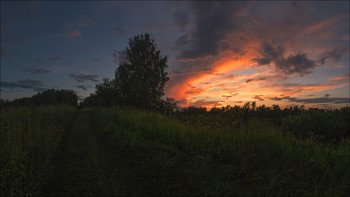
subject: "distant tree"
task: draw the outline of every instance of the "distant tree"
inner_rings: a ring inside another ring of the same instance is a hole
[[[110,106],[117,102],[118,96],[118,88],[117,88],[114,80],[110,80],[106,78],[104,78],[102,83],[96,85],[96,94],[89,95],[91,96],[95,97],[94,98],[95,105],[104,106]]]
[[[254,112],[256,107],[256,102],[255,101],[251,103],[252,109]]]
[[[95,104],[99,106],[124,105],[133,106],[139,108],[150,109],[160,111],[167,113],[172,112],[177,108],[176,103],[173,98],[166,98],[164,95],[164,90],[165,84],[169,79],[165,70],[167,67],[167,57],[161,55],[154,40],[150,38],[150,34],[146,33],[129,39],[129,45],[123,52],[116,52],[113,54],[120,66],[115,70],[115,78],[111,80],[105,78],[101,84],[97,84],[95,95],[91,95],[87,103],[83,102],[81,106],[89,106],[89,104]]]
[[[3,102],[2,106],[27,106],[46,105],[55,105],[59,104],[64,105],[72,105],[77,106],[78,97],[77,96],[73,91],[69,90],[60,90],[50,89],[43,92],[38,93],[29,98],[27,97],[16,99],[12,101]]]
[[[115,73],[115,88],[119,95],[120,102],[126,104],[144,108],[157,108],[162,102],[162,97],[164,94],[164,88],[165,84],[169,79],[165,70],[167,67],[167,56],[160,56],[160,51],[156,49],[156,44],[153,39],[151,39],[148,33],[142,34],[129,39],[129,47],[125,49],[126,60],[119,62],[119,66]]]

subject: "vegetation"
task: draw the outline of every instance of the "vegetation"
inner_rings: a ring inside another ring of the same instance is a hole
[[[45,107],[21,107],[1,109],[0,135],[1,139],[1,161],[0,165],[1,171],[1,196],[23,196],[38,195],[43,184],[47,181],[51,174],[54,166],[53,159],[59,143],[73,119],[73,115],[75,112],[75,108],[64,106],[49,106]]]
[[[102,83],[96,85],[96,93],[90,95],[82,105],[83,106],[101,106],[124,105],[151,110],[164,111],[168,111],[172,110],[175,103],[172,99],[168,99],[164,98],[164,88],[165,84],[169,79],[165,70],[167,67],[167,56],[161,56],[160,51],[156,49],[156,44],[152,38],[147,34],[141,34],[129,39],[129,47],[125,49],[125,51],[113,55],[119,58],[119,66],[115,72],[115,79],[110,80],[105,78]]]
[[[29,98],[25,97],[25,98],[16,99],[12,101],[2,100],[0,102],[0,106],[3,107],[26,106],[30,106],[49,105],[66,105],[77,106],[78,96],[77,98],[77,94],[70,90],[60,90],[50,89],[43,92],[37,94]]]
[[[191,114],[187,111],[179,112],[186,116],[186,124],[176,118],[176,114],[167,116],[157,113],[124,107],[120,108],[86,108],[79,111],[71,107],[53,106],[30,108],[26,107],[2,109],[1,126],[1,196],[28,195],[64,195],[106,195],[110,196],[131,195],[172,195],[257,196],[276,195],[346,196],[350,190],[350,172],[348,168],[350,164],[350,139],[342,139],[336,144],[318,142],[311,134],[304,138],[297,138],[293,132],[285,132],[284,128],[256,115],[246,120],[238,118],[234,126],[219,126],[220,122],[213,126],[216,117],[228,117],[227,112],[205,112],[201,109],[191,108],[201,112]],[[282,119],[282,125],[313,112],[308,111],[301,113],[288,115],[288,120]],[[318,112],[337,119],[339,114],[329,111]],[[206,122],[197,122],[198,117],[207,116]],[[246,111],[253,114],[258,112]]]
[[[263,105],[258,107],[252,107],[257,105],[253,102],[253,104],[247,103],[243,107],[237,106],[228,106],[220,108],[213,108],[209,111],[205,108],[189,107],[175,113],[174,117],[187,124],[207,127],[211,129],[239,128],[250,120],[255,119],[264,122],[273,128],[280,129],[284,132],[289,132],[301,139],[306,139],[313,138],[319,142],[334,143],[339,143],[344,138],[350,139],[350,107],[344,107],[340,109],[323,109],[311,108],[307,110],[303,106],[299,107],[298,106],[282,109],[277,105],[273,105],[273,107],[267,107]]]

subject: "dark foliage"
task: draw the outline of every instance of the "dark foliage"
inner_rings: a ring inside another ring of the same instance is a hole
[[[192,125],[199,125],[211,128],[211,129],[234,128],[239,128],[243,126],[253,119],[257,119],[262,121],[273,127],[280,128],[287,133],[291,133],[297,137],[304,139],[317,138],[318,141],[336,143],[340,142],[342,138],[350,138],[350,107],[344,107],[340,109],[319,109],[315,108],[305,109],[304,106],[298,106],[282,109],[278,105],[274,105],[271,107],[267,107],[264,105],[257,107],[255,103],[246,103],[242,107],[237,105],[233,107],[229,106],[218,108],[214,107],[208,112],[206,108],[198,107],[191,107],[185,108],[180,111],[176,111],[175,117],[183,122]]]
[[[77,106],[77,101],[78,99],[77,94],[70,90],[60,90],[50,89],[43,92],[37,94],[31,97],[27,97],[16,99],[12,101],[5,100],[1,100],[1,107],[5,107],[24,106],[30,106],[51,105],[66,105]]]
[[[114,54],[115,58],[119,58],[119,66],[115,72],[115,78],[111,80],[105,78],[102,83],[96,85],[96,92],[84,101],[81,106],[102,106],[125,105],[148,110],[155,110],[165,112],[167,113],[172,112],[176,105],[173,99],[164,97],[164,88],[165,84],[169,79],[165,70],[167,67],[167,57],[161,55],[159,50],[156,49],[156,44],[152,38],[147,34],[141,34],[129,39],[129,47],[124,50],[123,53]]]

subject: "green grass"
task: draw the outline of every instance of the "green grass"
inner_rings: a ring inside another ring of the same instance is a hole
[[[32,109],[28,108],[2,113],[1,124],[1,141],[6,143],[1,143],[1,166],[8,170],[1,172],[1,188],[3,196],[39,194],[44,196],[49,195],[65,196],[69,195],[120,196],[203,196],[347,196],[350,191],[350,140],[343,140],[336,146],[318,143],[310,138],[302,140],[265,121],[254,118],[234,128],[226,128],[211,129],[205,126],[192,126],[186,125],[170,117],[163,116],[159,114],[126,108],[102,109],[86,109],[76,112],[70,109],[61,110],[61,112],[75,115],[64,119],[50,115],[57,110],[53,107]],[[38,170],[27,173],[28,169],[35,166],[26,160],[32,149],[25,149],[21,144],[31,144],[27,147],[39,147],[35,153],[40,155],[29,161],[38,165],[42,159],[46,161],[47,171]],[[32,183],[41,183],[28,187],[29,180],[37,180]],[[29,127],[38,129],[29,129],[25,132],[18,130]],[[62,137],[48,137],[46,133],[53,133],[48,136],[64,136]],[[30,127],[36,121],[42,123]],[[6,123],[18,121],[22,123]],[[65,126],[57,127],[58,123]],[[7,125],[13,125],[10,130]],[[46,119],[53,120],[46,123]],[[52,139],[47,141],[42,139]]]
[[[56,149],[62,136],[62,132],[71,120],[74,112],[74,108],[62,106],[53,106],[49,107],[37,107],[33,108],[25,107],[1,109],[1,121],[0,125],[1,131],[0,135],[1,137],[1,196],[26,196],[37,195],[43,185],[47,180],[53,168],[52,160]]]

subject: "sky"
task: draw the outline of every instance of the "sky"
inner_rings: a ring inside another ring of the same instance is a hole
[[[242,105],[247,102],[256,102],[257,106],[278,104],[282,107],[300,106],[326,108],[338,108],[349,104],[349,1],[231,1],[199,2],[175,1],[35,1],[1,1],[1,99],[10,99],[28,97],[51,88],[73,90],[81,100],[95,92],[95,85],[102,82],[103,78],[113,79],[118,64],[113,54],[128,48],[128,39],[140,34],[149,33],[156,43],[162,55],[168,57],[167,69],[169,80],[165,88],[165,96],[174,98],[180,107],[194,106],[215,107]]]

